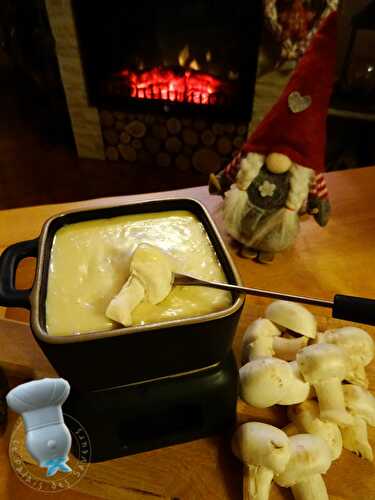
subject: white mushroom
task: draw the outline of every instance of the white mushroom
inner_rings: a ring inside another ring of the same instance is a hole
[[[356,327],[347,326],[333,330],[329,330],[323,333],[319,333],[317,339],[318,343],[329,343],[337,345],[343,349],[348,354],[348,370],[345,379],[350,382],[368,388],[368,380],[365,371],[365,367],[371,362],[374,357],[375,350],[373,338],[364,330]]]
[[[372,393],[362,387],[350,384],[344,384],[343,388],[346,406],[349,412],[354,415],[359,416],[365,420],[370,426],[375,426],[375,398]]]
[[[274,474],[278,474],[284,471],[290,457],[289,444],[289,440],[285,433],[279,429],[270,425],[258,422],[248,422],[240,426],[236,431],[233,437],[232,446],[233,453],[243,462],[245,467],[244,484],[249,490],[243,494],[247,493],[252,500],[268,500],[271,485]]]
[[[106,310],[106,316],[111,319],[126,326],[132,325],[132,312],[144,298],[145,294],[144,288],[141,282],[135,276],[131,275],[119,292],[110,302]]]
[[[375,426],[375,397],[367,390],[359,386],[348,384],[343,386],[346,407],[351,415],[353,415],[354,421],[352,425],[343,427],[341,429],[343,440],[344,448],[349,450],[370,461],[373,461],[373,454],[371,446],[368,440],[367,425]]]
[[[301,433],[301,429],[295,424],[293,422],[289,422],[287,425],[282,428],[283,432],[289,437]]]
[[[267,308],[264,316],[270,320],[278,326],[292,331],[309,338],[315,338],[317,331],[317,323],[315,317],[310,311],[300,304],[288,301],[277,300],[271,303]]]
[[[354,416],[352,425],[341,428],[343,443],[343,447],[348,450],[354,453],[360,457],[364,458],[371,462],[373,461],[373,452],[370,444],[368,439],[368,435],[367,424],[362,418]]]
[[[329,447],[330,448],[332,460],[336,460],[341,455],[343,443],[340,429],[337,424],[330,422],[324,422],[319,418],[320,414],[319,406],[317,402],[312,400],[307,400],[300,404],[289,407],[287,412],[288,417],[297,428],[298,428],[299,432],[317,435],[324,439]]]
[[[309,385],[304,382],[298,374],[298,370],[285,361],[270,357],[264,357],[251,361],[242,366],[239,371],[240,379],[240,395],[243,400],[249,404],[258,408],[264,408],[272,406],[275,404],[293,404],[304,401],[307,397],[309,393]]]
[[[298,434],[289,438],[291,457],[284,471],[274,477],[274,481],[280,486],[285,487],[291,487],[295,500],[327,500],[329,499],[324,481],[321,475],[327,472],[331,464],[331,454],[328,446],[324,440],[318,436],[310,434]]]
[[[130,265],[130,272],[140,280],[145,289],[146,300],[152,304],[157,304],[161,302],[168,296],[171,291],[173,283],[173,266],[172,257],[157,247],[149,244],[141,244],[136,249],[132,257]]]
[[[288,389],[285,395],[280,399],[278,404],[283,405],[291,405],[299,403],[308,399],[310,394],[311,388],[310,384],[303,379],[299,370],[298,365],[296,361],[292,361],[288,363],[288,364],[292,372],[292,380]]]
[[[284,360],[289,361],[295,360],[297,352],[308,345],[308,337],[303,336],[288,338],[281,336],[279,337],[273,337],[273,347],[274,355],[279,358]]]
[[[346,411],[344,397],[341,382],[345,377],[347,370],[347,357],[344,351],[335,345],[322,343],[308,346],[298,352],[296,360],[300,371],[306,381],[313,385],[319,402],[320,410],[320,418],[324,421],[330,421],[340,425],[350,425],[353,420],[352,416]]]
[[[243,364],[256,358],[265,356],[270,357],[274,355],[273,346],[273,339],[281,334],[281,331],[269,320],[265,318],[258,318],[250,324],[244,334],[242,341],[242,353],[241,358]]]
[[[278,403],[281,398],[285,396],[288,388],[292,380],[292,373],[287,362],[271,357],[264,357],[249,362],[242,366],[239,371],[240,381],[240,397],[249,404],[258,408],[266,408]]]
[[[146,244],[142,244],[137,247],[134,252],[130,264],[130,274],[128,279],[119,292],[111,301],[108,306],[105,313],[107,317],[126,326],[132,325],[132,311],[144,300],[154,304],[158,304],[166,298],[172,289],[173,277],[171,257],[157,247]]]

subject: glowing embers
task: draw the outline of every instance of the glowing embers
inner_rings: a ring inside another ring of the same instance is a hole
[[[138,99],[153,99],[166,101],[209,105],[218,104],[225,104],[229,101],[232,91],[230,83],[226,83],[211,75],[195,70],[169,69],[157,67],[150,70],[140,71],[134,71],[126,69],[116,75],[118,84],[125,85],[130,93],[130,97]]]

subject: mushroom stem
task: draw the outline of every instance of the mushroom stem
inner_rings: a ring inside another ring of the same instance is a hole
[[[341,381],[335,377],[331,377],[313,384],[318,398],[320,409],[320,417],[324,422],[324,420],[333,422],[339,425],[351,425],[353,422],[353,418],[346,410],[344,396]]]
[[[365,421],[361,417],[355,416],[353,425],[341,428],[342,435],[344,448],[372,462],[373,460],[373,454],[372,449],[368,441],[367,425]]]
[[[298,351],[306,346],[308,342],[308,338],[303,336],[295,338],[275,337],[273,339],[273,348],[276,357],[288,361],[292,361],[296,359],[296,355]]]
[[[258,318],[247,327],[242,340],[242,350],[241,359],[243,364],[260,357],[270,357],[274,356],[272,337],[281,335],[281,331],[269,320],[265,318]]]
[[[336,460],[341,455],[342,449],[342,437],[340,429],[338,425],[332,422],[323,422],[320,418],[320,411],[318,403],[310,400],[288,408],[288,417],[290,418],[294,425],[296,425],[300,432],[305,432],[320,436],[326,442],[330,449],[332,460]]]
[[[274,355],[273,344],[273,337],[263,337],[258,339],[257,339],[249,344],[249,355],[247,361],[251,361],[260,357],[271,357]]]
[[[249,465],[245,465],[244,468],[243,491],[243,500],[268,500],[269,498],[272,481],[274,473],[269,469],[263,466]]]
[[[324,480],[320,474],[315,474],[296,484],[291,487],[293,494],[295,500],[329,500],[329,498]]]
[[[353,384],[355,384],[367,389],[369,385],[369,383],[365,368],[363,365],[358,365],[356,366],[351,368],[351,369],[347,375],[346,378],[347,381]]]
[[[281,429],[284,431],[287,436],[292,436],[300,433],[301,432],[297,425],[295,423],[291,422]]]

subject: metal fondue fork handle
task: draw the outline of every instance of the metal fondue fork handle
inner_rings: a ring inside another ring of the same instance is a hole
[[[375,300],[365,298],[336,294],[333,301],[320,299],[265,290],[234,285],[226,283],[221,283],[209,281],[194,277],[189,275],[174,273],[174,285],[187,286],[205,286],[245,294],[283,300],[287,300],[315,306],[330,308],[332,309],[332,317],[371,325],[375,325]]]

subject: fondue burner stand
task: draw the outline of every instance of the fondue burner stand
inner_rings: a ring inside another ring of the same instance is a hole
[[[77,424],[70,418],[65,420],[72,433],[76,430],[75,425],[83,427],[89,437],[91,448],[91,462],[103,461],[188,441],[231,430],[235,423],[238,382],[238,371],[232,351],[222,363],[198,371],[117,387],[113,387],[81,393],[72,388],[70,395],[63,407],[64,413],[75,418]],[[77,457],[74,438],[72,450]]]

